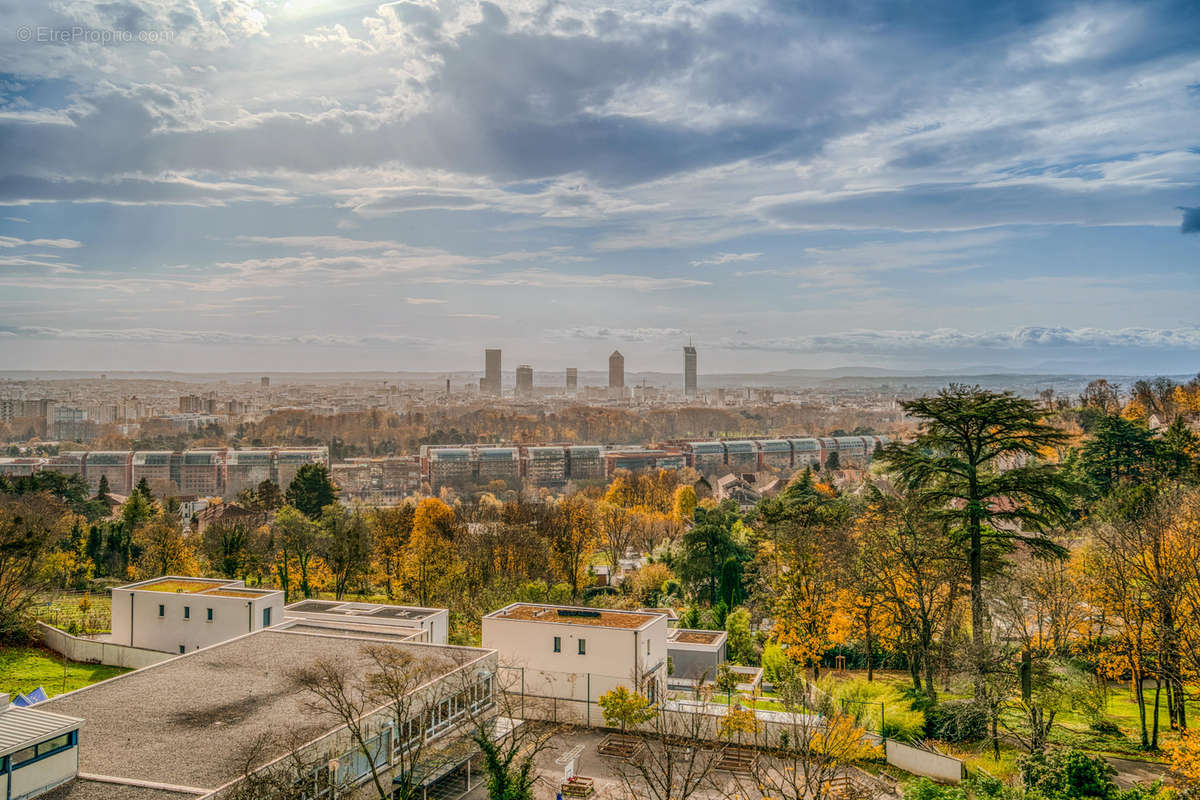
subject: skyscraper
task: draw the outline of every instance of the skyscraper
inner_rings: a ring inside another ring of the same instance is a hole
[[[533,391],[533,370],[531,366],[527,365],[519,365],[516,369],[516,387],[515,391],[516,397],[528,399],[532,397]]]
[[[619,351],[613,351],[609,359],[609,381],[608,386],[611,394],[613,390],[624,389],[624,359],[622,355]]]
[[[694,397],[697,392],[697,353],[695,347],[691,343],[683,348],[684,356],[684,391],[685,397]]]
[[[501,395],[501,349],[485,349],[485,374],[480,386],[481,393],[496,396]]]
[[[578,389],[577,376],[577,368],[566,368],[565,379],[566,392],[568,395],[572,395],[576,394]]]

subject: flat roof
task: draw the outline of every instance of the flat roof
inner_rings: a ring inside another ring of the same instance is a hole
[[[369,671],[368,648],[382,646],[404,650],[447,671],[491,652],[483,649],[394,642],[368,636],[322,635],[269,628],[58,696],[38,705],[47,711],[79,717],[87,721],[80,733],[79,769],[82,773],[214,790],[241,777],[248,757],[262,765],[287,753],[293,738],[308,742],[342,726],[333,715],[312,711],[307,692],[288,679],[291,670],[332,658],[360,679]]]
[[[121,784],[85,778],[78,778],[38,796],[39,800],[184,800],[197,797],[196,793],[171,791],[165,789]]]
[[[0,712],[0,756],[8,755],[36,743],[44,741],[80,727],[85,722],[81,719],[46,712],[39,703],[38,709],[18,706],[10,706]]]
[[[661,618],[665,618],[665,614],[582,607],[556,606],[526,603],[515,603],[486,615],[485,619],[490,618],[592,626],[625,629],[639,629]]]
[[[675,628],[668,635],[668,644],[675,643],[709,645],[717,645],[727,637],[726,631],[687,629]]]
[[[285,607],[285,613],[290,612],[301,614],[329,614],[362,618],[372,618],[378,620],[420,621],[439,614],[443,609],[380,604],[346,601],[329,601],[308,599]]]
[[[248,588],[239,580],[216,578],[198,578],[175,576],[163,576],[140,582],[117,587],[112,591],[145,591],[170,594],[181,594],[256,599],[278,594],[282,594],[281,590]]]

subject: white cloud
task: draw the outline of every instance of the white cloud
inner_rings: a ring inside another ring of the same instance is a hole
[[[764,255],[760,252],[747,252],[743,253],[720,253],[709,258],[694,260],[689,263],[695,267],[713,265],[722,265],[727,263],[753,261]]]
[[[408,297],[404,299],[406,303],[412,305],[441,304],[446,304],[448,301],[444,299],[434,298]]]

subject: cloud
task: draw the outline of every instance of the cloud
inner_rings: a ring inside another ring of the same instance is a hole
[[[454,318],[479,319],[500,319],[500,315],[487,313],[451,313],[446,315],[447,317]]]
[[[371,334],[362,335],[344,334],[257,334],[222,331],[184,330],[156,328],[88,329],[64,329],[46,326],[0,327],[0,333],[31,339],[57,339],[66,340],[163,343],[170,344],[306,346],[334,347],[385,346],[403,345],[407,347],[426,348],[433,347],[435,342],[427,338],[403,335]]]
[[[12,216],[8,216],[3,218],[6,221],[17,223],[28,223],[31,221],[27,218]]]
[[[1179,210],[1183,212],[1183,216],[1181,224],[1181,232],[1185,234],[1196,233],[1200,233],[1200,207],[1179,207]]]
[[[1107,329],[1027,326],[1008,331],[969,332],[950,328],[927,330],[877,330],[859,329],[803,336],[762,339],[726,338],[719,345],[724,349],[804,354],[819,353],[894,355],[911,354],[915,352],[1048,350],[1053,349],[1082,350],[1113,350],[1120,349],[1174,351],[1200,351],[1200,328],[1159,329],[1141,328]]]
[[[562,289],[585,289],[590,288],[624,290],[643,292],[701,287],[712,285],[709,281],[669,277],[660,278],[651,276],[617,273],[591,274],[576,274],[556,272],[540,268],[532,268],[487,276],[463,277],[428,276],[420,278],[423,282],[439,284],[459,284],[496,287],[505,286],[523,286]]]
[[[721,253],[709,258],[690,261],[691,266],[697,267],[711,265],[721,265],[729,263],[751,261],[756,260],[763,255],[761,252],[747,252],[743,253]]]
[[[65,249],[70,249],[82,247],[82,243],[76,240],[70,239],[39,239],[25,240],[14,237],[6,236],[0,236],[0,248],[25,247],[45,247]]]
[[[404,299],[406,303],[412,305],[440,304],[444,304],[448,302],[446,299],[432,298],[408,297]]]
[[[544,332],[545,338],[552,341],[575,340],[601,341],[606,340],[617,340],[631,342],[646,342],[667,339],[677,339],[685,335],[683,330],[675,328],[613,328],[594,326],[581,326],[569,328],[548,330]]]

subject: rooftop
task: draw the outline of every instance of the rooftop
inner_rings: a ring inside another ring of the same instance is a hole
[[[9,706],[0,712],[0,756],[5,756],[23,749],[28,746],[49,739],[77,728],[82,724],[83,720],[44,711],[40,705],[38,709],[15,706]],[[8,702],[6,695],[3,702]]]
[[[673,629],[668,636],[668,643],[718,645],[727,635],[725,631],[686,629]]]
[[[441,609],[353,602],[314,600],[309,599],[285,607],[285,613],[292,613],[304,615],[313,614],[329,614],[364,618],[368,621],[392,620],[398,622],[410,621],[414,622],[427,619],[440,613]]]
[[[409,651],[449,671],[457,663],[486,655],[483,649],[400,643],[367,636],[327,635],[268,628],[68,693],[39,704],[39,709],[86,719],[80,733],[79,770],[83,774],[202,788],[212,790],[240,777],[247,759],[261,765],[288,752],[288,737],[308,742],[340,726],[332,715],[312,711],[305,691],[288,678],[290,671],[324,659],[336,659],[358,677],[367,673],[370,646],[386,646]]]
[[[485,618],[495,618],[568,624],[627,629],[639,629],[658,619],[665,617],[665,614],[564,606],[554,606],[524,603],[515,603],[485,616]]]

